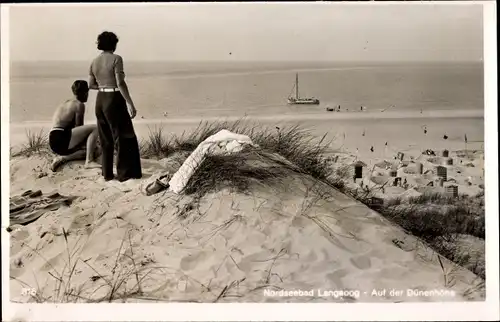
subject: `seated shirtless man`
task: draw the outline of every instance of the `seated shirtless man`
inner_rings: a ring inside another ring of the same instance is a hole
[[[72,86],[73,98],[68,100],[59,106],[56,110],[53,119],[53,127],[50,132],[49,137],[49,143],[51,150],[59,156],[55,158],[51,165],[51,170],[56,171],[63,164],[69,161],[86,159],[85,168],[96,168],[101,166],[94,162],[93,158],[97,142],[98,134],[96,125],[84,125],[85,102],[87,102],[89,90],[88,83],[83,80],[76,80]]]

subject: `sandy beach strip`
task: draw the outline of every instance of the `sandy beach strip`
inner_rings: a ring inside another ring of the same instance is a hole
[[[148,132],[148,128],[163,125],[167,128],[167,132],[179,134],[194,127],[201,122],[227,121],[228,122],[243,120],[262,123],[266,125],[272,124],[289,123],[300,123],[307,122],[320,125],[315,127],[319,130],[325,130],[320,135],[329,132],[334,134],[341,135],[335,128],[328,127],[328,122],[345,121],[395,120],[406,119],[413,119],[421,121],[429,119],[475,119],[484,117],[484,110],[469,110],[455,111],[445,110],[427,111],[424,113],[407,111],[403,112],[390,110],[385,112],[334,112],[290,114],[285,113],[278,115],[260,115],[234,116],[222,117],[218,116],[208,117],[199,117],[177,118],[163,117],[155,119],[143,119],[139,116],[134,120],[134,124],[139,137],[145,136]],[[50,130],[51,125],[50,121],[26,121],[28,122],[10,123],[10,142],[12,147],[22,142],[26,136],[26,131],[38,131],[42,130],[46,132]],[[95,119],[88,116],[86,124],[95,124]]]

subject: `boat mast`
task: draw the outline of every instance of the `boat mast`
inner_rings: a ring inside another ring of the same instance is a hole
[[[298,85],[299,87],[298,80],[298,73],[296,73],[296,99],[300,98],[299,97],[299,90]]]

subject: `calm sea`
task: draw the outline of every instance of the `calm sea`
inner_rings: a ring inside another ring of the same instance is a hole
[[[125,69],[131,93],[141,117],[148,119],[162,119],[166,111],[168,117],[200,117],[258,115],[292,115],[325,113],[325,107],[341,105],[341,109],[359,110],[362,104],[370,111],[382,110],[391,106],[400,111],[459,110],[482,110],[484,105],[483,96],[483,67],[482,63],[346,64],[297,63],[291,64],[269,63],[171,63],[159,62],[142,63],[125,61]],[[89,62],[45,62],[41,63],[11,63],[10,91],[11,95],[10,122],[15,123],[27,121],[49,121],[56,106],[71,95],[70,86],[75,79],[87,79]],[[293,89],[296,71],[299,73],[299,95],[320,98],[320,106],[287,106],[286,99]],[[87,119],[94,119],[95,92],[92,90],[87,107]]]

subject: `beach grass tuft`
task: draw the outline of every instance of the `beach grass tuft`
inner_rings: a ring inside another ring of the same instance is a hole
[[[485,275],[484,259],[474,259],[472,255],[475,251],[459,244],[464,236],[471,236],[485,240],[485,222],[484,193],[473,196],[462,195],[457,198],[453,198],[440,194],[424,194],[417,197],[412,197],[405,200],[398,198],[388,200],[378,212],[390,220],[426,242],[435,250],[454,262],[467,268],[484,279]]]
[[[193,194],[200,196],[226,188],[232,189],[239,193],[247,193],[252,185],[273,185],[282,184],[294,169],[291,165],[286,164],[264,150],[248,147],[238,154],[214,156],[208,156],[190,179],[185,189],[185,193],[189,195]]]
[[[170,154],[173,149],[170,139],[169,141],[164,134],[162,127],[155,127],[153,128],[149,128],[149,133],[147,138],[140,143],[140,149],[141,157],[146,158],[153,158],[160,159],[166,157]]]
[[[46,155],[50,153],[50,150],[48,142],[48,135],[42,130],[35,132],[30,130],[26,130],[26,136],[27,142],[21,146],[17,151],[11,149],[11,157],[29,157],[33,155]]]

